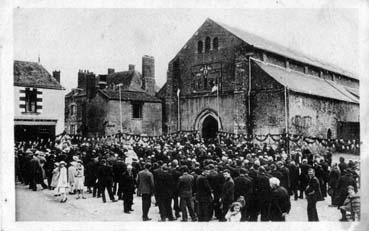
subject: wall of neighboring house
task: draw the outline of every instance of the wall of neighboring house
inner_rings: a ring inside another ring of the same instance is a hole
[[[16,120],[25,120],[29,121],[30,119],[34,119],[33,125],[43,124],[42,120],[43,121],[47,121],[56,120],[55,129],[56,135],[64,131],[64,97],[65,91],[63,90],[45,89],[37,88],[37,91],[41,92],[37,96],[43,100],[36,103],[40,107],[42,104],[42,109],[38,109],[36,113],[26,113],[24,107],[22,109],[20,105],[24,104],[24,100],[21,100],[24,96],[23,90],[25,90],[25,87],[14,86],[14,116]]]

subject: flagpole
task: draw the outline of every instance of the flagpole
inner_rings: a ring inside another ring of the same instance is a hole
[[[122,109],[121,94],[121,84],[118,85],[119,89],[119,101],[120,115],[120,131],[123,132],[122,125]]]
[[[177,115],[178,119],[177,126],[177,131],[180,131],[180,91],[178,88],[177,93],[177,99],[178,97],[177,103],[178,101],[177,105],[178,103],[177,107],[178,105],[177,111],[178,109],[178,117]]]
[[[220,127],[221,129],[220,124],[220,113],[219,98],[219,85],[218,83],[217,90],[217,104],[218,110],[217,108],[218,112],[218,131],[220,131]]]

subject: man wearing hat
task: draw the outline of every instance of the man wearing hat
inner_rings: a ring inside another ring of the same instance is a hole
[[[97,177],[99,183],[101,194],[102,192],[102,197],[103,203],[106,203],[105,193],[105,189],[107,189],[109,196],[110,200],[113,202],[117,202],[117,199],[116,201],[112,192],[113,180],[113,171],[111,166],[107,165],[107,162],[104,158],[101,162],[101,166],[99,167]]]
[[[223,172],[223,175],[225,179],[225,181],[222,188],[222,192],[220,200],[222,211],[222,216],[220,220],[221,221],[226,221],[225,216],[227,213],[230,206],[234,200],[234,183],[232,177],[231,179],[230,171],[229,169],[225,169]]]
[[[159,210],[161,218],[160,222],[161,221],[166,221],[167,217],[170,221],[174,220],[173,213],[172,214],[171,199],[172,201],[174,191],[176,186],[172,175],[169,171],[167,164],[163,164],[160,171],[156,174],[155,182],[155,194],[158,201]]]
[[[153,174],[148,169],[152,166],[148,163],[147,163],[142,171],[139,172],[137,178],[137,183],[138,187],[137,192],[138,196],[142,196],[142,210],[143,214],[142,217],[143,221],[148,221],[152,219],[148,217],[148,213],[151,206],[151,197],[154,193],[154,181]]]
[[[180,206],[182,213],[182,221],[187,221],[188,217],[187,216],[187,208],[189,212],[192,220],[193,221],[197,220],[196,219],[194,211],[192,197],[194,181],[194,177],[188,173],[188,168],[186,165],[181,168],[183,174],[180,178],[179,176],[178,185],[178,191],[180,198]]]
[[[198,205],[198,221],[208,221],[211,219],[212,209],[211,210],[212,197],[211,192],[212,190],[210,186],[209,182],[207,178],[208,172],[210,170],[204,169],[201,174],[196,179],[196,198]]]

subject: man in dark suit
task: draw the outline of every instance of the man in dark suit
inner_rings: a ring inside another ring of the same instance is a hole
[[[308,221],[319,221],[316,205],[317,201],[318,201],[322,200],[322,196],[320,188],[319,180],[315,177],[315,172],[313,168],[308,169],[308,175],[309,179],[308,184],[305,191],[307,200],[307,207]]]
[[[152,219],[148,217],[148,213],[151,206],[151,196],[153,195],[154,191],[154,181],[153,174],[148,169],[152,166],[149,164],[145,164],[144,170],[140,171],[138,174],[137,179],[137,183],[138,187],[137,194],[142,197],[142,209],[143,213],[142,217],[143,221],[148,221]]]
[[[179,169],[178,164],[178,162],[175,158],[171,163],[171,167],[170,171],[173,177],[173,179],[176,186],[178,184],[178,180],[182,173],[181,172]],[[180,216],[180,209],[178,201],[179,194],[178,196],[178,191],[176,188],[175,191],[173,193],[173,208],[175,212],[175,215],[178,219]]]
[[[337,184],[337,193],[338,199],[337,197],[338,206],[342,206],[344,203],[344,202],[348,195],[348,191],[347,190],[348,186],[353,186],[354,188],[355,194],[357,191],[357,185],[352,175],[346,170],[348,169],[343,169],[342,175],[340,177]],[[345,210],[341,210],[342,218],[341,217],[340,221],[346,221],[346,212]]]
[[[299,170],[297,166],[296,165],[295,161],[291,161],[289,165],[290,183],[291,196],[293,193],[294,197],[294,200],[297,200],[298,198],[299,179]]]
[[[113,180],[113,171],[111,166],[107,165],[107,162],[104,158],[101,162],[101,166],[99,167],[97,177],[99,183],[100,189],[101,194],[102,192],[102,197],[103,203],[106,203],[105,190],[106,189],[107,189],[109,196],[110,200],[113,202],[117,202],[114,197],[112,192]]]
[[[234,200],[234,182],[232,178],[231,179],[230,171],[227,169],[223,171],[223,175],[225,179],[225,183],[223,184],[221,197],[220,199],[222,210],[222,216],[220,220],[221,221],[226,221],[225,216],[230,206]]]
[[[241,207],[241,221],[246,221],[247,219],[247,211],[246,211],[252,192],[253,189],[252,184],[252,179],[247,176],[246,173],[246,169],[242,168],[240,170],[240,175],[234,179],[235,188],[234,191],[234,196],[236,200],[243,196],[246,202],[246,206]]]
[[[209,173],[207,176],[208,181],[212,189],[213,195],[213,200],[211,212],[210,217],[214,216],[213,215],[213,210],[215,215],[215,216],[218,220],[222,218],[222,212],[220,208],[220,204],[219,202],[222,191],[222,187],[225,181],[224,177],[221,173],[216,170],[214,166],[210,165],[209,168]]]
[[[160,222],[161,221],[166,221],[167,217],[169,221],[173,221],[174,219],[172,211],[171,202],[175,188],[174,180],[172,175],[168,168],[167,164],[163,164],[160,171],[158,171],[155,181],[155,193],[157,200],[158,205],[161,218]]]
[[[211,188],[209,182],[207,178],[208,172],[208,170],[203,170],[201,175],[198,176],[196,180],[196,199],[198,203],[198,221],[209,221],[211,218],[211,205],[212,201]]]
[[[266,171],[264,167],[259,167],[258,172],[258,174],[255,181],[255,192],[258,203],[258,210],[260,211],[261,217],[261,221],[267,221],[269,220],[268,215],[268,210],[270,199],[270,191],[269,178],[270,178],[266,173]],[[251,218],[252,221],[256,221],[254,217]]]
[[[285,221],[285,217],[289,212],[291,208],[290,198],[287,190],[282,186],[280,186],[280,182],[278,178],[273,177],[269,179],[271,190],[271,199],[269,209],[269,217],[271,221]]]
[[[308,165],[307,159],[303,159],[302,162],[302,164],[300,166],[300,170],[301,170],[299,178],[300,184],[300,199],[303,199],[303,192],[306,188],[309,180],[308,173],[308,169],[312,167],[309,163]]]
[[[194,177],[188,173],[188,167],[184,165],[181,169],[183,173],[183,174],[180,178],[179,176],[178,184],[177,189],[178,187],[178,193],[180,197],[180,206],[182,214],[182,221],[187,221],[188,219],[187,212],[187,208],[191,217],[192,221],[196,221],[196,217],[194,211],[192,197],[194,181]]]
[[[129,213],[134,210],[132,210],[133,199],[133,195],[135,190],[135,181],[132,170],[132,165],[128,165],[126,170],[123,172],[121,177],[119,177],[119,188],[121,193],[121,197],[123,200],[124,213]]]

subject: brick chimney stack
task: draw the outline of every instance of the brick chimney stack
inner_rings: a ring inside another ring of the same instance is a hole
[[[150,56],[146,55],[142,57],[142,73],[143,83],[143,87],[148,94],[154,96],[155,94],[155,61],[153,56]]]
[[[112,68],[108,68],[108,75],[114,73],[115,71],[116,70]]]
[[[135,65],[131,64],[129,64],[129,71],[134,71],[135,69]]]
[[[52,72],[53,76],[57,81],[58,82],[60,83],[60,71],[56,71],[56,70]]]

